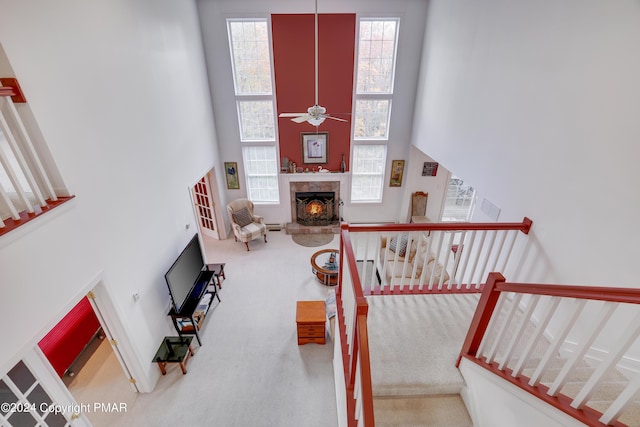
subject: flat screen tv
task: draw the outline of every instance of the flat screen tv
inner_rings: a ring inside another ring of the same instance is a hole
[[[186,246],[165,275],[165,277],[169,290],[173,306],[176,312],[180,312],[197,282],[203,268],[204,262],[197,233]]]

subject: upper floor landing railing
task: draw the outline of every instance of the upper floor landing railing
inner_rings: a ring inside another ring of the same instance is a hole
[[[524,218],[522,222],[508,223],[441,223],[397,224],[380,226],[352,225],[348,227],[364,293],[368,295],[446,292],[478,292],[490,271],[508,271],[513,260],[517,239],[526,239],[532,224],[530,219]]]
[[[482,272],[497,265],[504,267],[508,265],[518,235],[528,233],[532,222],[526,217],[521,223],[460,223],[400,224],[372,226],[343,224],[341,228],[339,284],[336,291],[338,314],[338,335],[342,358],[346,391],[347,414],[348,426],[375,426],[371,383],[367,322],[368,306],[365,295],[446,292],[478,292],[482,288],[481,277]]]
[[[5,234],[72,198],[64,186],[32,115],[20,86],[15,78],[0,78],[0,235]]]

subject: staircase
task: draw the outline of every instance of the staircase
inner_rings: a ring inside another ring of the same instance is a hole
[[[460,393],[466,385],[455,364],[478,302],[479,294],[443,294],[435,295],[374,296],[366,298],[369,305],[368,321],[374,413],[377,426],[442,426],[463,427],[474,426]],[[517,309],[511,318],[503,313],[499,315],[487,338],[486,349],[495,341],[505,322],[509,322],[503,333],[502,344],[495,349],[496,362],[503,363],[507,344],[514,341],[514,334],[519,332],[518,342],[527,343],[536,330],[532,324],[520,331],[516,326],[522,322],[523,310]],[[629,380],[616,368],[604,375],[600,385],[588,400],[588,406],[603,413],[629,384]],[[572,399],[576,397],[597,369],[580,358],[559,392]],[[531,378],[552,344],[548,339],[541,336],[522,367],[522,375]],[[538,380],[546,388],[552,387],[555,380],[571,358],[555,352]],[[640,427],[640,400],[636,400],[618,420],[629,427]],[[514,367],[521,361],[515,357],[509,364]]]
[[[369,306],[368,321],[372,385],[376,426],[440,426],[467,427],[473,425],[460,394],[465,385],[462,377],[455,364],[480,294],[443,294],[439,295],[372,296],[367,298]]]
[[[508,271],[520,261],[511,255],[526,245],[526,236],[532,224],[526,217],[522,223],[399,224],[380,226],[358,226],[342,225],[340,247],[340,279],[336,291],[338,337],[335,348],[336,381],[338,396],[340,426],[409,425],[472,425],[459,396],[464,397],[478,422],[486,424],[485,415],[499,415],[502,401],[481,393],[485,386],[502,388],[504,399],[518,402],[518,411],[511,418],[491,417],[490,425],[512,426],[514,416],[528,425],[534,425],[527,415],[540,420],[547,416],[549,425],[565,426],[569,417],[588,426],[640,427],[640,361],[633,357],[640,347],[640,289],[508,282],[498,271]],[[464,358],[468,387],[456,368]],[[391,254],[381,242],[393,240],[400,243]],[[465,414],[464,420],[454,420],[451,416]],[[467,370],[467,361],[480,367]],[[490,385],[474,372],[492,380]],[[486,384],[481,388],[473,387],[476,382]],[[520,388],[525,394],[515,392],[513,386]]]
[[[629,380],[617,370],[613,370],[603,378],[602,386],[592,395],[588,403],[591,408],[604,413],[625,388],[628,384]],[[573,371],[569,380],[561,389],[561,393],[571,398],[575,398],[595,371],[595,368],[589,365],[585,361],[581,361],[577,367]],[[562,367],[566,364],[567,358],[559,357],[553,361],[541,378],[540,383],[545,386],[550,387],[555,379],[561,371]],[[617,420],[630,427],[640,427],[640,401],[636,399],[635,403]],[[535,359],[531,361],[530,366],[524,369],[523,375],[528,376],[533,375],[535,366],[539,360]]]

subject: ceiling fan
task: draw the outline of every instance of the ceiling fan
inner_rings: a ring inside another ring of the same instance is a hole
[[[315,0],[315,81],[315,103],[313,106],[308,108],[306,113],[281,113],[278,117],[291,117],[292,122],[300,123],[307,122],[317,127],[327,119],[331,119],[337,121],[348,122],[348,120],[338,118],[326,113],[326,108],[319,105],[318,100],[318,13],[317,0]]]

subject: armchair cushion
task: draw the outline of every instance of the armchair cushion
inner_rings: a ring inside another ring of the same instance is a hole
[[[253,219],[251,214],[247,208],[245,207],[232,214],[233,220],[233,222],[237,223],[240,227],[244,227],[252,223]]]
[[[389,250],[398,253],[398,256],[403,257],[405,256],[408,242],[408,236],[405,234],[398,239],[395,237],[392,238],[389,245]]]

